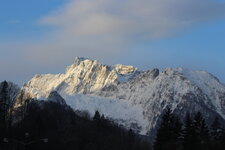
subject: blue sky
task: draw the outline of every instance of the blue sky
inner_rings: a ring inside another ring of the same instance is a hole
[[[116,0],[32,0],[1,0],[0,7],[0,80],[8,80],[13,81],[21,85],[30,79],[34,74],[47,73],[63,73],[66,66],[72,64],[74,56],[81,56],[99,60],[106,64],[113,65],[117,63],[128,64],[133,65],[141,69],[145,69],[175,67],[182,67],[201,70],[205,70],[215,75],[223,82],[225,82],[225,0],[219,0],[154,0],[150,1],[142,0],[126,0],[122,1]]]
[[[39,18],[44,15],[56,9],[62,5],[67,1],[65,0],[34,0],[23,0],[19,1],[15,0],[1,0],[0,7],[0,21],[1,25],[0,32],[1,33],[0,40],[4,42],[11,42],[17,40],[21,38],[25,40],[29,39],[31,37],[41,36],[42,33],[43,35],[46,29],[42,28],[42,27],[37,25],[36,23]]]

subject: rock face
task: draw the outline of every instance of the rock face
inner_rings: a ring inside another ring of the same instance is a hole
[[[124,82],[128,80],[137,74],[136,68],[129,66],[116,65],[115,67],[111,67],[100,63],[97,61],[93,61],[88,59],[80,58],[76,57],[73,65],[67,67],[65,74],[51,75],[53,74],[41,75],[37,75],[28,82],[24,87],[28,91],[34,95],[32,96],[41,97],[46,97],[53,90],[57,91],[60,93],[72,94],[77,93],[81,94],[94,93],[99,90],[108,85],[118,84],[123,81]]]
[[[135,128],[143,134],[154,132],[154,130],[157,125],[164,110],[169,107],[182,118],[185,115],[187,111],[192,114],[198,111],[202,112],[208,122],[210,122],[215,115],[225,120],[225,86],[219,82],[219,80],[210,74],[204,71],[197,71],[181,68],[168,68],[161,72],[157,69],[146,71],[140,71],[136,68],[131,66],[116,65],[113,67],[105,65],[93,60],[76,57],[75,62],[71,66],[67,67],[65,74],[51,75],[52,74],[42,75],[37,75],[24,85],[23,90],[30,94],[31,97],[39,99],[47,98],[51,91],[57,91],[65,100],[67,104],[72,106],[75,109],[81,109],[89,111],[95,109],[116,120],[122,119],[125,122],[130,122],[124,125],[129,128],[136,124]],[[121,105],[125,107],[118,107],[119,102],[126,103]],[[137,116],[131,116],[132,113],[137,113]],[[112,116],[112,108],[116,111]],[[93,101],[98,104],[97,106],[93,104]],[[120,115],[125,117],[120,117]]]

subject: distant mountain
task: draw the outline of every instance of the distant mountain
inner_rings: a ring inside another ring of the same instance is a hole
[[[31,80],[22,87],[22,91],[31,98],[48,100],[50,94],[50,99],[53,100],[55,95],[60,103],[65,102],[61,99],[64,99],[66,103],[76,110],[81,110],[88,111],[93,116],[96,110],[129,129],[131,128],[136,131],[144,135],[154,133],[163,112],[169,107],[182,118],[189,111],[191,115],[198,111],[199,111],[203,114],[207,122],[211,123],[212,119],[216,116],[223,120],[225,119],[225,86],[219,82],[217,78],[210,74],[204,71],[197,71],[181,68],[168,68],[161,72],[157,69],[142,71],[132,66],[127,66],[119,65],[111,66],[103,65],[99,61],[76,57],[74,62],[71,66],[67,67],[65,74],[61,74],[53,75],[54,74],[38,75],[34,76]]]

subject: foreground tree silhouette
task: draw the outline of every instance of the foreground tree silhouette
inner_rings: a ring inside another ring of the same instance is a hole
[[[58,104],[53,102],[45,101],[37,101],[33,100],[28,102],[26,110],[24,117],[19,121],[15,123],[12,128],[13,132],[13,136],[8,138],[8,142],[4,142],[4,146],[7,146],[7,148],[3,147],[0,140],[0,150],[17,150],[28,149],[37,150],[41,149],[43,150],[47,149],[62,150],[108,150],[150,150],[150,144],[140,139],[134,132],[131,137],[130,132],[119,126],[106,118],[97,111],[94,119],[89,119],[76,114],[73,109],[68,106]],[[24,139],[24,133],[29,133],[29,138]],[[45,143],[39,139],[44,139],[47,138],[49,142]],[[21,141],[19,143],[12,141]],[[29,144],[29,145],[20,144],[22,143]]]
[[[171,109],[167,109],[163,116],[162,115],[162,120],[160,125],[157,131],[156,139],[154,145],[154,149],[157,150],[175,150],[180,149],[180,138],[182,125],[180,122],[179,118],[172,113]]]
[[[101,117],[99,111],[96,111],[94,116],[93,119],[93,120],[98,121],[100,121]]]
[[[216,117],[213,122],[211,126],[211,133],[210,133],[212,138],[215,140],[219,139],[220,137],[220,133],[222,129],[221,125],[219,121],[218,117]]]
[[[204,119],[202,116],[203,115],[199,112],[195,114],[194,119],[195,120],[192,120],[189,113],[186,114],[185,120],[185,124],[183,132],[183,149],[188,150],[199,150],[203,149],[205,150],[209,149],[209,131]]]
[[[191,118],[189,113],[187,113],[185,117],[185,121],[183,133],[183,149],[185,150],[189,150],[194,149],[197,142],[196,137],[196,133],[194,128],[193,121]]]
[[[205,150],[209,149],[209,130],[205,122],[205,119],[203,118],[201,113],[199,112],[198,111],[194,118],[194,126],[196,134],[197,142],[199,144],[195,145],[198,146],[195,148],[199,149],[203,149]]]
[[[222,128],[222,126],[218,118],[219,117],[216,117],[213,122],[210,129],[212,130],[210,130],[211,142],[211,149],[222,150],[224,150],[225,148],[225,130],[223,126]]]
[[[7,122],[7,114],[9,107],[10,101],[8,93],[8,84],[5,80],[3,83],[2,81],[0,92],[0,129],[1,133],[4,133],[5,131],[5,129],[7,125],[6,120]]]

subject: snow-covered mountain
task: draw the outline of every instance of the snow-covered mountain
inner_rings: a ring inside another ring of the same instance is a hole
[[[22,90],[31,97],[39,99],[49,99],[50,96],[52,101],[54,96],[55,95],[60,96],[61,95],[68,105],[77,110],[87,110],[92,116],[96,109],[106,116],[114,120],[128,128],[132,128],[141,133],[142,134],[146,134],[153,131],[160,119],[160,117],[165,109],[169,107],[176,113],[183,117],[188,110],[192,114],[200,110],[206,118],[207,122],[212,121],[212,118],[217,116],[225,120],[225,86],[219,82],[219,80],[212,75],[204,71],[197,71],[181,68],[168,68],[161,72],[157,69],[154,69],[146,71],[141,71],[132,66],[115,65],[114,67],[104,65],[95,60],[80,58],[76,57],[74,62],[71,66],[67,67],[66,72],[63,74],[52,75],[54,74],[38,75],[34,76],[30,81],[23,86]],[[62,102],[61,98],[57,99]]]

